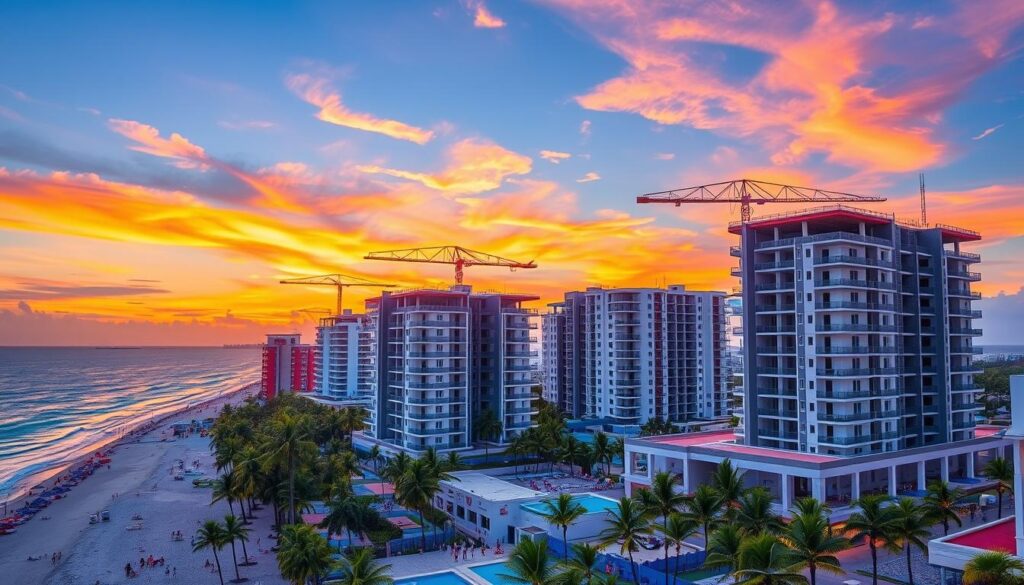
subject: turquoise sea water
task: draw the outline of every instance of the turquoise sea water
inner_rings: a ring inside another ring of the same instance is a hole
[[[617,507],[618,503],[614,500],[587,494],[589,495],[577,495],[572,497],[573,501],[583,506],[587,514],[598,513],[602,513]],[[521,504],[522,508],[538,514],[544,514],[547,508],[541,501]]]
[[[260,366],[259,349],[187,348],[0,348],[0,503],[19,485],[79,458],[133,426],[258,380]]]

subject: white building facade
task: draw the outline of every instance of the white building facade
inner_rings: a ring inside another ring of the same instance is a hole
[[[731,252],[742,259],[744,322],[744,403],[741,426],[745,444],[829,455],[853,456],[962,441],[972,439],[980,390],[972,377],[981,371],[971,361],[980,350],[971,341],[982,332],[971,325],[981,314],[970,306],[980,295],[970,288],[981,276],[968,270],[980,257],[961,249],[961,244],[981,239],[975,231],[943,225],[925,228],[895,221],[892,216],[840,206],[762,217],[729,229],[742,237],[742,244]]]
[[[372,301],[375,329],[374,347],[375,375],[371,381],[371,423],[365,435],[385,447],[419,453],[431,447],[439,451],[470,449],[478,439],[501,444],[533,425],[532,416],[537,413],[532,389],[530,358],[536,356],[532,349],[535,311],[521,306],[523,302],[537,299],[533,296],[490,293],[473,293],[469,286],[458,285],[446,290],[423,289],[399,293],[386,293]],[[474,420],[488,412],[500,421],[500,431],[491,437],[477,437],[474,433]]]
[[[721,417],[728,414],[728,393],[724,365],[726,346],[725,294],[721,292],[692,292],[679,284],[664,288],[589,288],[585,291],[566,293],[563,302],[553,304],[544,321],[543,371],[545,397],[574,417],[606,419],[614,424],[632,425],[642,424],[655,417],[675,422]]]
[[[369,398],[372,392],[371,379],[373,372],[372,354],[373,350],[371,321],[367,316],[346,310],[344,314],[322,319],[316,331],[315,357],[316,361],[315,386],[316,392],[324,399],[338,401],[364,400]]]

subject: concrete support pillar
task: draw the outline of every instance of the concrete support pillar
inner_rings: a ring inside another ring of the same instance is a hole
[[[785,474],[781,474],[781,504],[784,511],[788,511],[792,505],[791,484],[792,479],[791,476]]]
[[[811,493],[813,497],[823,504],[826,500],[826,489],[825,478],[810,478],[811,484]]]
[[[860,496],[860,471],[851,474],[851,500],[857,500]]]
[[[926,474],[925,461],[921,461],[916,464],[917,466],[917,479],[916,490],[922,490],[926,489]]]
[[[966,468],[965,472],[966,476],[971,478],[975,477],[975,452],[972,451],[966,454]]]
[[[681,474],[682,476],[681,481],[681,485],[683,492],[688,494],[692,491],[691,486],[692,482],[690,468],[690,461],[688,455],[682,459],[681,464],[682,469]]]
[[[889,487],[888,494],[891,498],[897,496],[898,490],[898,483],[897,466],[889,466]]]
[[[946,456],[942,456],[940,460],[940,478],[942,482],[949,482],[949,458]]]

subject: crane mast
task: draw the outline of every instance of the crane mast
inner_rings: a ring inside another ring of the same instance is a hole
[[[809,187],[803,187],[746,179],[735,180],[644,194],[636,198],[637,204],[658,203],[670,203],[676,206],[686,203],[739,203],[741,208],[741,222],[748,223],[751,219],[751,204],[818,202],[860,202],[885,201],[885,197],[858,195]]]
[[[532,261],[523,263],[482,252],[467,249],[460,246],[414,248],[374,252],[367,254],[364,259],[375,260],[422,263],[449,264],[455,266],[455,279],[457,284],[463,284],[464,268],[471,266],[495,266],[506,267],[511,270],[520,269],[532,269],[538,266]]]

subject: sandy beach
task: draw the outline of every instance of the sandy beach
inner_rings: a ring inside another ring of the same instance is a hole
[[[193,553],[189,542],[197,527],[207,519],[222,520],[229,511],[226,501],[210,506],[211,488],[194,488],[190,478],[176,482],[171,471],[176,459],[184,460],[189,468],[194,460],[205,477],[216,475],[208,439],[197,436],[173,439],[169,427],[174,420],[213,417],[226,402],[239,403],[253,390],[244,389],[168,417],[151,429],[113,444],[110,470],[105,466],[17,530],[16,534],[0,537],[0,566],[5,567],[4,581],[15,583],[92,584],[177,582],[182,583],[217,583],[217,575],[204,568],[204,561],[214,559],[211,551]],[[260,564],[240,568],[244,577],[267,585],[281,583],[268,538],[273,515],[262,510],[251,527],[249,552]],[[226,582],[234,577],[230,547],[220,552]],[[139,570],[139,559],[151,555],[165,558],[164,566]],[[109,510],[111,521],[89,524],[89,516],[101,510]],[[125,576],[125,564],[130,561],[139,575],[130,579]],[[172,541],[171,533],[177,529],[184,534],[184,541]],[[61,558],[54,564],[51,556],[59,551]],[[132,524],[142,524],[140,530],[127,530]],[[257,551],[257,538],[266,552]],[[42,556],[42,560],[30,561],[29,556]],[[134,515],[142,516],[142,521],[131,520]],[[164,574],[170,568],[175,575]]]

